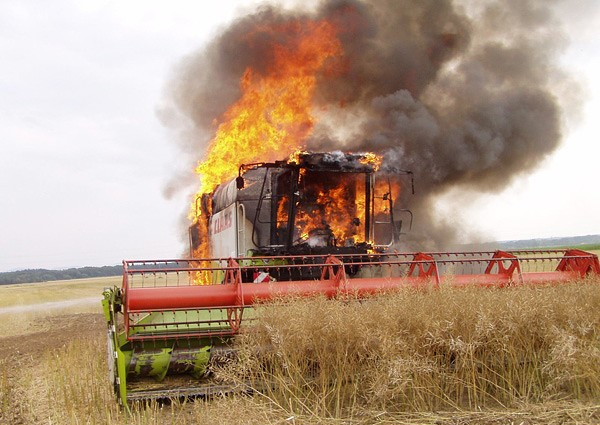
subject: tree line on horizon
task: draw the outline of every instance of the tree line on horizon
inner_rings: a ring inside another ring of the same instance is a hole
[[[122,265],[109,266],[93,267],[90,266],[78,268],[72,268],[61,270],[37,269],[32,269],[0,273],[0,285],[24,283],[30,283],[50,281],[100,277],[117,276],[121,275],[123,270]]]

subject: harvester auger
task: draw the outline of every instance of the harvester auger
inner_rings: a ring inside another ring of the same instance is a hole
[[[124,261],[122,288],[105,289],[103,302],[108,328],[109,365],[115,392],[122,405],[137,400],[185,398],[241,390],[219,382],[211,375],[214,367],[235,357],[231,341],[257,314],[256,305],[281,298],[321,295],[330,298],[360,298],[405,287],[422,288],[474,285],[496,287],[567,282],[600,273],[600,264],[596,255],[578,250],[411,253],[392,252],[406,227],[411,228],[412,212],[397,207],[403,196],[412,191],[412,173],[399,170],[379,170],[380,159],[371,154],[302,153],[287,161],[241,165],[238,177],[217,187],[214,192],[199,198],[197,219],[190,230],[190,260]]]

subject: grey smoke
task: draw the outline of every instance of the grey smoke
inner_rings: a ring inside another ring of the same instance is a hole
[[[179,138],[193,165],[201,157],[221,115],[239,96],[239,78],[248,65],[262,71],[270,62],[270,46],[289,37],[285,32],[276,35],[258,30],[262,25],[276,25],[295,20],[328,18],[340,28],[339,37],[344,47],[344,56],[333,61],[331,65],[340,71],[333,75],[320,75],[315,108],[319,121],[307,148],[318,150],[371,150],[385,155],[384,164],[414,171],[417,195],[401,199],[415,212],[415,227],[411,241],[428,242],[424,247],[441,246],[454,241],[457,235],[466,233],[466,225],[436,217],[432,206],[437,196],[457,186],[466,192],[498,192],[520,177],[534,170],[559,144],[562,138],[564,107],[556,96],[556,83],[569,82],[558,65],[559,55],[567,44],[554,9],[558,1],[508,0],[479,2],[440,0],[379,0],[370,2],[355,0],[320,1],[312,11],[291,11],[269,5],[262,6],[253,14],[239,18],[221,31],[206,47],[182,60],[169,86],[169,106],[165,109],[179,120],[177,125],[184,137]]]

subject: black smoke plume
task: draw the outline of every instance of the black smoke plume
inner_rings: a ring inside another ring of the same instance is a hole
[[[537,167],[559,145],[562,135],[563,111],[553,88],[561,75],[557,56],[566,45],[553,9],[554,1],[508,0],[477,2],[441,0],[379,0],[370,2],[355,0],[320,1],[312,10],[289,10],[269,5],[262,6],[251,14],[241,17],[219,32],[206,47],[183,60],[170,84],[171,118],[176,117],[185,123],[181,139],[193,162],[200,160],[221,116],[240,95],[239,80],[247,66],[259,71],[270,64],[271,46],[287,34],[260,33],[261,26],[283,24],[292,20],[327,19],[337,25],[344,52],[332,65],[338,72],[320,76],[315,102],[315,113],[319,121],[306,147],[315,150],[375,151],[385,156],[384,165],[414,171],[417,194],[400,200],[415,213],[415,226],[412,237],[413,249],[431,248],[453,242],[470,230],[464,224],[454,223],[436,216],[433,205],[438,196],[451,188],[459,187],[465,192],[497,192]]]

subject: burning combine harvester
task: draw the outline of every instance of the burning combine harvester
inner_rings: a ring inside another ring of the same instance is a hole
[[[230,390],[210,382],[211,367],[232,356],[230,343],[244,321],[255,316],[254,305],[280,297],[323,295],[330,298],[347,296],[362,297],[403,287],[436,287],[443,284],[497,286],[571,281],[591,273],[600,274],[598,256],[577,250],[443,253],[398,253],[390,250],[412,222],[412,213],[396,204],[402,191],[412,191],[412,174],[406,171],[380,170],[380,158],[372,154],[335,153],[301,153],[286,161],[240,165],[238,177],[217,187],[215,191],[198,198],[199,218],[190,230],[191,259],[148,261],[124,261],[123,287],[105,290],[103,304],[108,326],[108,337],[112,382],[118,399],[124,404],[132,400],[197,396]]]

